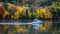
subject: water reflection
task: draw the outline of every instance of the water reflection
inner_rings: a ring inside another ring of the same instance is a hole
[[[33,30],[33,25],[0,25],[0,34],[60,34],[60,26],[59,28],[60,22],[58,21],[55,22],[51,20],[48,21],[46,20],[43,21],[43,26],[39,27],[39,29],[38,30],[34,29]]]

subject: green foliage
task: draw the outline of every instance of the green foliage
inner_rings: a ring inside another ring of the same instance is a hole
[[[12,14],[10,15],[13,15],[15,10],[13,9],[15,8],[12,8],[8,11]]]

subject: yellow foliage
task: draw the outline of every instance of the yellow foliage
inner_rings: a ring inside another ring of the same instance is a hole
[[[16,6],[10,3],[8,3],[8,9],[12,9],[11,8]]]
[[[51,7],[55,7],[55,3],[53,2],[51,6]]]
[[[19,19],[19,17],[21,17],[22,12],[24,12],[24,16],[26,16],[26,13],[24,5],[23,7],[18,6],[16,7],[18,11],[14,14],[14,19]]]
[[[40,17],[43,18],[43,14],[45,17],[46,13],[46,9],[45,8],[41,8],[39,12],[40,13]]]
[[[39,17],[43,18],[44,17],[42,13],[41,12]]]
[[[60,6],[56,7],[59,9],[60,9]]]
[[[4,10],[3,20],[6,16],[6,15],[10,14],[7,12],[9,11]]]
[[[18,13],[21,14],[23,10],[23,8],[19,6],[18,6],[17,5]]]
[[[52,18],[52,14],[48,11],[45,16],[45,18],[53,19]]]
[[[13,18],[15,19],[19,19],[19,13],[17,12],[15,12]]]
[[[50,13],[48,13],[47,16],[49,19],[52,19],[52,14]]]
[[[46,9],[45,8],[41,8],[40,10],[40,14],[41,12],[46,13]]]
[[[52,17],[52,15],[49,11],[49,9],[47,12],[46,8],[41,8],[39,12],[40,14],[41,19],[42,18],[47,18],[51,19]],[[44,17],[43,16],[44,13]]]
[[[39,8],[36,12],[36,17],[39,18],[40,13],[39,12]]]
[[[24,16],[26,16],[26,10],[24,10]]]
[[[19,17],[21,17],[22,12],[24,12],[24,16],[26,16],[25,8],[23,7],[18,6],[16,7],[18,11],[16,12],[15,13],[13,17],[15,18],[13,19],[19,19]]]
[[[28,15],[30,19],[31,18],[31,14],[32,15],[30,11],[28,11]]]

